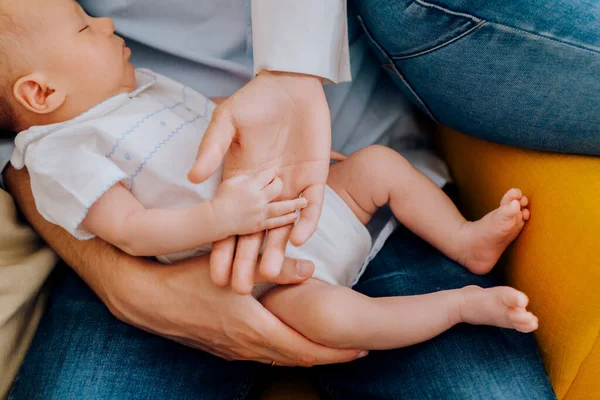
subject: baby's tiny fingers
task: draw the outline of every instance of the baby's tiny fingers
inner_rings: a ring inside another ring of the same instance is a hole
[[[266,197],[266,201],[270,202],[277,198],[281,193],[283,189],[283,184],[282,180],[278,177],[275,177],[272,182],[263,189],[263,192]]]
[[[308,200],[304,198],[296,198],[298,199],[280,201],[267,204],[266,211],[267,218],[271,218],[295,212],[304,208],[308,205]]]
[[[298,215],[294,212],[288,214],[267,219],[263,221],[261,228],[263,230],[268,230],[277,228],[294,223],[298,219]]]

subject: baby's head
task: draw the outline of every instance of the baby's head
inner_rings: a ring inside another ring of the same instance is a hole
[[[135,86],[135,75],[133,67],[129,61],[130,51],[125,47],[124,40],[114,34],[114,23],[108,18],[92,18],[73,0],[0,0],[0,129],[19,131],[34,125],[44,125],[69,120],[107,99],[120,93],[132,91]]]

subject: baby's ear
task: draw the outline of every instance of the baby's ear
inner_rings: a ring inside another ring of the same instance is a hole
[[[66,96],[64,91],[53,87],[43,74],[39,73],[34,73],[18,79],[13,88],[13,93],[16,101],[28,110],[34,113],[41,114],[48,114],[58,109],[64,103]]]

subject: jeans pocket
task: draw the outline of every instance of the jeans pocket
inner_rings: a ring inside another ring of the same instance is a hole
[[[483,25],[485,21],[471,15],[447,9],[423,0],[358,0],[358,19],[371,45],[384,68],[409,99],[431,118],[437,121],[435,117],[416,89],[404,75],[398,61],[417,57],[437,50],[457,41],[473,32]]]
[[[398,59],[414,57],[434,50],[452,42],[476,29],[483,20],[475,16],[462,12],[451,10],[425,0],[358,0],[358,14],[361,18],[363,25],[369,28],[370,34],[382,49],[393,59]]]

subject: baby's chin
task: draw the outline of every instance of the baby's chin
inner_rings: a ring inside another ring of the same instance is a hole
[[[129,63],[126,70],[122,85],[126,92],[130,92],[134,90],[136,86],[136,79],[134,67]]]

